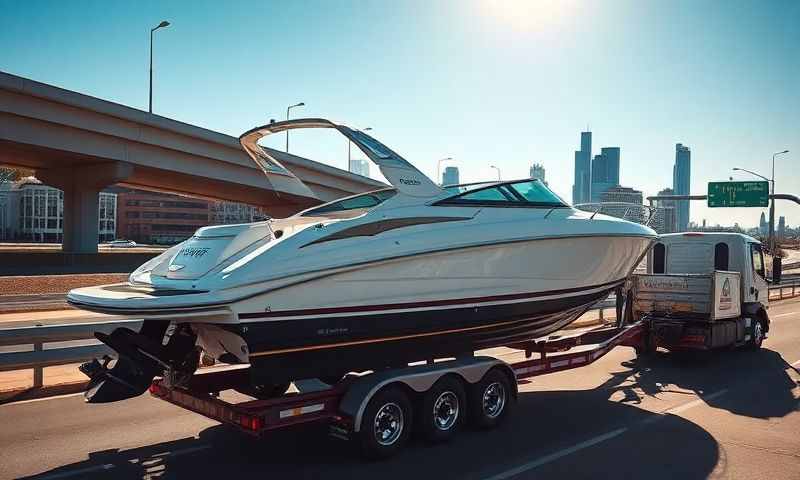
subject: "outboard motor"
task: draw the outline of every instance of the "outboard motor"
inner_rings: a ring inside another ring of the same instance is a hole
[[[199,353],[195,346],[195,337],[189,328],[178,327],[170,336],[167,331],[171,323],[164,321],[145,321],[138,333],[126,328],[117,328],[110,335],[96,332],[95,337],[117,352],[118,357],[113,367],[109,367],[112,358],[105,356],[102,363],[96,359],[82,365],[78,368],[91,379],[84,396],[88,403],[107,403],[131,398],[142,394],[147,390],[155,376],[163,374],[174,381],[186,381],[195,371],[199,362]]]

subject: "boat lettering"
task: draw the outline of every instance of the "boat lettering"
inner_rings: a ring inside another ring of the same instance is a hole
[[[349,329],[345,327],[339,327],[337,328],[326,328],[318,329],[317,332],[318,335],[328,336],[333,335],[339,335],[348,333]]]
[[[205,255],[211,249],[207,247],[187,247],[180,251],[179,255],[184,256],[199,258]]]
[[[421,185],[421,183],[419,180],[411,179],[405,179],[401,178],[400,177],[399,182],[406,185]]]

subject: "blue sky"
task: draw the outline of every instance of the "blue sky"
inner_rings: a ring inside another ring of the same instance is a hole
[[[704,193],[708,180],[727,180],[734,165],[768,174],[773,151],[791,150],[777,161],[778,192],[800,193],[800,1],[484,1],[156,2],[24,1],[0,0],[0,70],[146,110],[149,29],[165,18],[173,25],[156,33],[154,112],[236,136],[253,126],[284,117],[286,105],[302,101],[308,105],[292,115],[327,117],[365,128],[434,178],[438,158],[454,157],[465,182],[496,177],[489,165],[498,165],[505,179],[527,177],[532,162],[544,163],[551,187],[570,200],[574,150],[579,149],[579,132],[589,126],[594,134],[594,155],[603,146],[621,146],[621,183],[653,194],[670,184],[676,142],[692,149],[692,192]],[[300,133],[292,137],[292,151],[346,169],[346,143],[334,134]],[[759,209],[710,209],[693,202],[692,220],[712,223],[755,225]],[[778,214],[785,214],[791,226],[800,224],[800,208],[779,203]]]

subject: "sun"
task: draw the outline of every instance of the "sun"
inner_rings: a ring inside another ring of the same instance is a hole
[[[575,0],[478,0],[481,15],[492,18],[502,27],[520,31],[540,31],[559,26],[570,13],[574,11]]]

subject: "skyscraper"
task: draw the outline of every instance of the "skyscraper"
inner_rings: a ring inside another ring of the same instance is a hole
[[[676,144],[675,163],[673,169],[673,190],[675,195],[690,195],[691,152],[689,148],[679,143]],[[677,231],[684,231],[688,230],[690,217],[690,201],[686,200],[681,200],[676,202],[677,206]]]
[[[767,223],[765,212],[762,212],[760,217],[759,228],[759,233],[763,236],[769,235],[768,234],[768,221]]]
[[[545,178],[545,169],[542,164],[534,163],[530,168],[530,178],[538,179],[547,185]]]
[[[779,218],[777,231],[776,236],[779,240],[781,240],[785,239],[786,233],[786,223],[785,218],[784,216],[780,216]]]
[[[592,163],[591,172],[591,202],[595,203],[601,201],[602,194],[611,188],[619,185],[619,169],[620,147],[603,147],[600,154],[595,156]]]
[[[369,162],[364,159],[350,159],[350,172],[366,177],[369,177]]]
[[[442,186],[451,185],[459,185],[459,171],[458,167],[454,166],[447,166],[442,175]]]
[[[657,210],[653,213],[654,217],[653,227],[659,234],[668,233],[673,233],[677,231],[676,204],[674,200],[656,200],[653,205]],[[658,196],[665,196],[674,195],[674,191],[670,188],[666,188],[658,192]]]
[[[575,152],[573,195],[573,204],[586,203],[590,201],[591,197],[591,154],[592,132],[581,132],[581,149]]]

